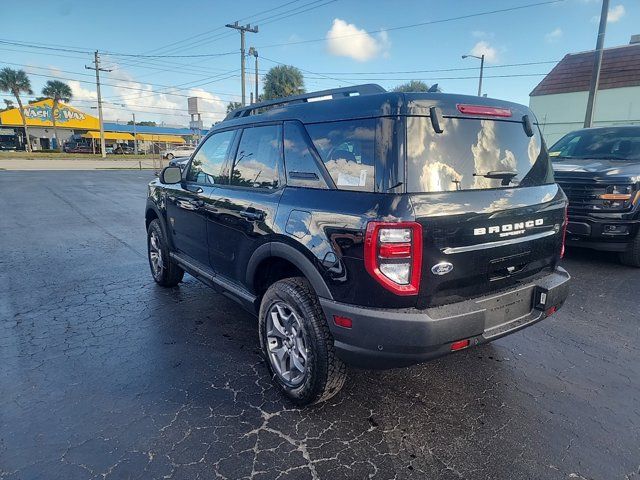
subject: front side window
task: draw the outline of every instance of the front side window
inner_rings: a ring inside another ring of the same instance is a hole
[[[279,185],[279,178],[278,167],[281,149],[281,125],[270,125],[243,129],[231,176],[231,185],[255,188],[276,189]]]
[[[553,175],[548,156],[537,127],[532,137],[527,136],[521,122],[474,119],[444,118],[443,133],[435,133],[429,117],[409,116],[407,120],[407,192],[441,192],[461,190],[478,190],[496,188],[509,188],[539,185],[553,182]]]
[[[373,192],[375,181],[375,139],[376,123],[374,119],[362,119],[325,123],[307,124],[306,129],[338,189]]]
[[[187,175],[187,181],[206,185],[223,184],[228,183],[228,173],[224,167],[227,161],[235,132],[233,131],[224,131],[213,135],[207,138],[192,160]]]

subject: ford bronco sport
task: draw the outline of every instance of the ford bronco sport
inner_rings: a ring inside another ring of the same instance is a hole
[[[567,198],[555,183],[549,158],[534,115],[524,106],[491,99],[435,93],[389,93],[377,85],[363,85],[267,101],[233,111],[205,137],[185,168],[167,166],[149,186],[146,219],[149,261],[155,282],[168,288],[179,284],[185,271],[235,300],[257,316],[261,348],[275,382],[294,403],[304,405],[325,400],[336,394],[344,383],[347,363],[367,368],[387,368],[414,364],[493,340],[533,324],[557,311],[567,297],[569,274],[558,265],[563,253]]]

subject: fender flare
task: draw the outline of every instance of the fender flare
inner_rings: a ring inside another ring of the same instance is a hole
[[[330,299],[334,299],[323,278],[317,269],[305,255],[295,248],[287,244],[279,242],[269,242],[262,245],[255,250],[248,262],[246,272],[246,285],[250,285],[251,291],[255,292],[254,283],[255,276],[258,265],[264,260],[271,257],[276,257],[281,258],[290,262],[300,270],[309,282],[319,297]]]
[[[167,228],[166,221],[165,217],[162,212],[154,202],[148,199],[146,206],[145,213],[145,224],[148,217],[149,211],[153,211],[156,217],[159,221],[164,234],[168,242],[170,247],[173,247],[173,243],[172,238]]]

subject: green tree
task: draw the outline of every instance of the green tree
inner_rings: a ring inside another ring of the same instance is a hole
[[[227,114],[234,110],[235,110],[242,107],[242,105],[240,102],[230,101],[227,106],[226,111]]]
[[[55,136],[58,150],[62,150],[62,143],[59,141],[56,118],[58,114],[60,101],[69,102],[73,95],[71,88],[68,84],[57,80],[48,80],[42,90],[42,94],[47,97],[53,99],[52,112],[52,120],[54,132],[54,138]]]
[[[38,96],[28,102],[30,105],[41,101],[49,99],[51,97],[43,96]]]
[[[305,92],[304,79],[302,72],[296,67],[285,65],[279,65],[270,69],[265,76],[263,95],[264,100],[270,100],[300,94]]]
[[[9,92],[15,97],[18,104],[26,139],[25,147],[28,152],[31,152],[31,147],[22,101],[20,97],[20,93],[33,94],[31,87],[30,81],[26,73],[22,70],[14,70],[8,67],[4,67],[0,72],[0,91]]]
[[[420,80],[412,80],[408,82],[397,86],[392,90],[395,92],[427,92],[430,87],[424,82]]]
[[[3,99],[3,101],[5,104],[5,108],[1,109],[0,110],[1,111],[6,111],[15,108],[14,105],[13,101],[8,99]]]
[[[139,122],[134,123],[138,126],[148,126],[153,127],[157,126],[157,123],[153,121],[142,121],[140,122]],[[133,125],[133,121],[131,120],[127,122],[127,125]]]

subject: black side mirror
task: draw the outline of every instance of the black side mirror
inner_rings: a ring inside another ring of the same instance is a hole
[[[176,184],[182,182],[182,170],[177,166],[167,166],[161,171],[159,178],[160,182],[164,184]]]

